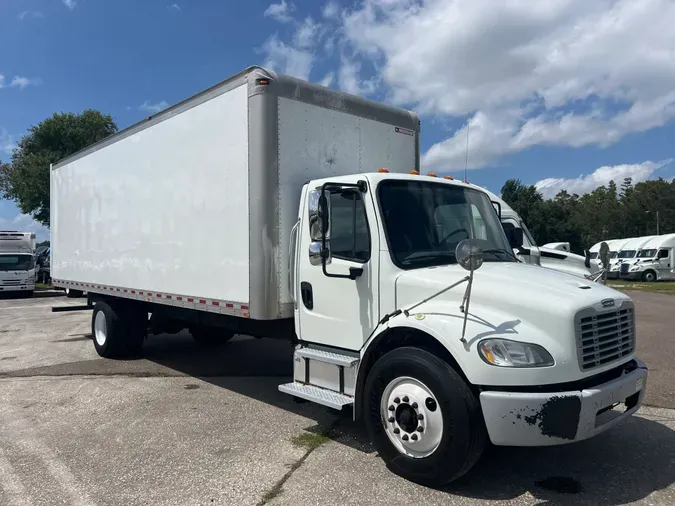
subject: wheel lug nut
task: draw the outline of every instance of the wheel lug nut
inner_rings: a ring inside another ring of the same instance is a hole
[[[417,441],[418,439],[418,438],[417,434],[412,434],[410,437],[413,441]]]
[[[424,415],[422,414],[418,414],[418,417],[417,415],[418,420],[424,420]]]
[[[397,396],[394,400],[394,403],[398,404],[399,402],[400,404],[400,400]]]
[[[422,427],[421,425],[417,427],[417,431],[421,433],[424,431],[423,425]]]
[[[398,428],[394,428],[393,431],[395,434],[399,434],[400,433],[400,429]]]
[[[418,408],[418,404],[415,402],[411,404],[412,408],[416,410]]]
[[[408,441],[409,438],[408,437],[405,433],[402,437],[402,440],[407,441]]]
[[[392,405],[390,405],[388,409],[390,410],[388,411],[394,411],[395,409],[396,408]]]
[[[404,396],[403,399],[402,399],[404,403],[408,403],[409,402],[409,398],[406,396]]]
[[[395,420],[395,418],[393,417],[389,417],[388,420],[389,423],[393,423]]]

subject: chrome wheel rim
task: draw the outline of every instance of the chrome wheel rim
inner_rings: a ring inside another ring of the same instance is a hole
[[[410,377],[401,377],[393,380],[385,387],[381,400],[381,420],[386,433],[390,440],[400,453],[415,458],[425,458],[432,454],[439,446],[443,435],[443,420],[440,406],[436,397],[430,389],[420,381]]]
[[[95,317],[94,323],[94,327],[95,339],[98,345],[102,347],[105,343],[107,338],[107,326],[105,314],[101,311],[98,311]]]

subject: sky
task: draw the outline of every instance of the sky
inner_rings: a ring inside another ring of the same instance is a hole
[[[619,184],[627,176],[636,181],[675,177],[675,0],[373,0],[281,0],[277,2],[254,0],[1,0],[0,13],[0,160],[7,162],[16,143],[29,128],[55,112],[79,112],[89,107],[111,114],[121,129],[188,97],[252,65],[262,65],[290,75],[417,112],[421,119],[422,170],[462,177],[466,167],[469,180],[497,193],[509,177],[538,187],[546,199],[563,189],[580,195],[614,179]],[[0,227],[36,231],[40,240],[48,237],[48,231],[20,212],[12,202],[0,201]]]

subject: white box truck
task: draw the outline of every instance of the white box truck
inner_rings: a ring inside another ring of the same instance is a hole
[[[34,232],[0,231],[0,294],[22,294],[26,296],[32,296],[35,290],[36,272],[35,258],[36,246],[36,237]]]
[[[631,298],[605,286],[515,261],[511,250],[523,237],[513,232],[508,239],[487,193],[470,184],[418,174],[419,120],[413,114],[254,67],[54,165],[51,169],[52,276],[56,285],[86,291],[94,304],[91,327],[97,352],[105,358],[139,353],[146,333],[189,330],[199,343],[223,342],[236,333],[287,339],[295,345],[292,380],[279,387],[282,392],[337,409],[352,407],[355,419],[363,419],[380,455],[394,472],[411,480],[431,485],[446,484],[471,469],[489,439],[496,445],[556,445],[590,438],[636,412],[644,397],[648,368],[635,357],[635,315]]]
[[[622,263],[621,268],[620,275],[622,279],[640,280],[648,282],[652,282],[662,280],[675,280],[675,234],[664,234],[666,235],[652,236],[640,247],[636,256],[632,261]]]

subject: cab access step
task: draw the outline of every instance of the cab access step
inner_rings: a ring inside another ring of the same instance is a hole
[[[353,405],[357,370],[360,357],[356,354],[346,354],[348,352],[302,346],[298,346],[294,353],[294,382],[283,384],[278,387],[280,391],[301,399],[308,400],[340,411],[345,406]]]

